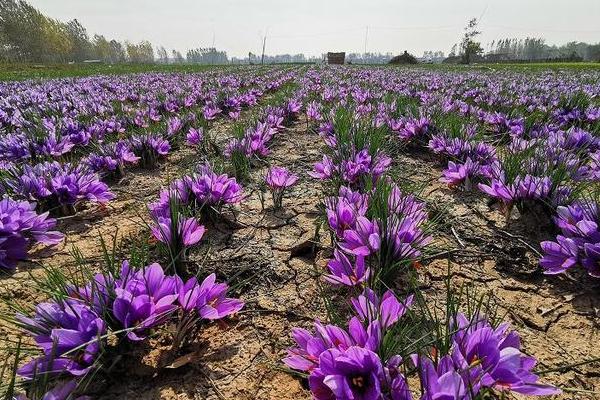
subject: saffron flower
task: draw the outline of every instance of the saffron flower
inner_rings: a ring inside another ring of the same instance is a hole
[[[190,128],[186,136],[186,144],[187,144],[191,146],[199,146],[202,142],[204,137],[204,133],[202,128],[197,129],[193,128]]]
[[[557,215],[554,219],[562,234],[557,235],[555,241],[545,241],[540,244],[543,251],[543,256],[540,260],[540,264],[544,270],[544,274],[556,274],[563,273],[574,266],[579,265],[585,268],[591,277],[600,277],[600,259],[598,251],[600,242],[600,230],[598,226],[598,205],[592,201],[576,202],[569,206],[557,208]]]
[[[354,399],[377,400],[382,398],[382,381],[384,377],[383,367],[381,361],[376,353],[360,347],[353,346],[343,351],[332,349],[328,350],[319,356],[319,372],[312,374],[309,380],[309,385],[316,399]]]
[[[153,134],[145,134],[143,135],[136,135],[131,138],[131,147],[136,156],[140,158],[140,163],[143,168],[152,168],[156,166],[158,160],[166,156],[171,149],[169,142],[159,135]]]
[[[443,171],[443,176],[440,181],[448,184],[449,188],[453,188],[462,185],[466,191],[470,191],[472,187],[472,182],[478,178],[483,177],[491,177],[489,170],[484,167],[477,162],[472,161],[471,158],[469,158],[463,163],[456,163],[451,160],[448,164],[448,168]]]
[[[480,385],[503,391],[509,391],[529,395],[552,395],[562,392],[553,386],[538,383],[538,376],[531,372],[536,363],[535,358],[524,355],[520,350],[520,339],[517,331],[509,331],[509,325],[505,323],[494,329],[485,318],[476,316],[470,320],[460,312],[456,317],[455,333],[453,338],[454,346],[452,358],[456,366],[468,372],[470,387]]]
[[[88,396],[73,397],[73,393],[77,388],[78,381],[75,378],[70,380],[59,384],[55,387],[47,392],[43,395],[42,400],[89,400]],[[31,400],[23,394],[22,394],[15,398],[15,400]],[[31,399],[35,400],[35,398]]]
[[[171,117],[167,122],[167,136],[169,137],[173,136],[183,129],[184,124],[180,118],[176,117]]]
[[[189,310],[196,309],[200,317],[209,320],[215,320],[224,318],[240,311],[244,305],[243,301],[233,298],[225,297],[229,288],[227,284],[223,283],[216,283],[216,275],[213,273],[206,278],[200,285],[194,277],[184,283],[179,280],[178,287],[178,301],[181,307],[185,310]]]
[[[44,373],[49,374],[58,374],[67,373],[74,376],[82,376],[89,371],[100,352],[102,337],[106,331],[106,322],[87,305],[74,299],[68,299],[60,303],[50,302],[37,304],[35,315],[31,318],[18,314],[17,319],[24,330],[32,335],[36,343],[42,350],[44,355],[25,364],[18,370],[18,374],[28,379]]]
[[[128,262],[123,262],[120,278],[116,282],[115,287],[116,297],[113,304],[112,311],[115,319],[121,323],[123,328],[128,329],[127,338],[133,341],[139,341],[145,339],[149,329],[165,322],[177,308],[176,301],[178,297],[176,286],[176,278],[166,276],[161,266],[155,263],[138,271],[131,271]]]
[[[27,251],[33,242],[37,242],[49,245],[54,245],[60,243],[65,236],[58,232],[49,230],[56,226],[56,220],[52,218],[48,218],[48,212],[41,214],[35,213],[35,205],[26,201],[15,201],[9,198],[5,198],[0,201],[0,269],[10,270],[14,269],[18,261],[27,259]]]
[[[469,393],[478,394],[478,388],[468,387],[461,375],[460,370],[456,370],[449,356],[445,356],[440,359],[436,368],[430,359],[413,355],[412,358],[413,362],[420,372],[420,378],[424,393],[421,399],[426,400],[444,399],[445,400],[460,400],[467,399]]]
[[[74,214],[76,205],[84,201],[88,201],[100,203],[105,203],[115,198],[114,194],[110,191],[107,185],[99,180],[97,174],[91,172],[84,166],[73,167],[70,163],[61,164],[57,162],[45,162],[33,166],[27,165],[23,166],[22,170],[13,170],[10,177],[5,181],[6,186],[19,196],[38,203],[38,207],[43,210],[52,210],[57,213]]]
[[[341,249],[357,256],[368,256],[379,250],[381,243],[381,238],[378,224],[369,220],[365,217],[359,215],[354,229],[344,231],[343,240],[339,245]]]
[[[242,186],[238,184],[235,178],[231,178],[225,174],[217,175],[210,166],[202,166],[199,175],[190,177],[189,182],[189,186],[191,191],[199,203],[209,206],[219,207],[224,204],[232,204],[239,203],[243,197],[243,191]]]
[[[356,256],[353,264],[350,260],[350,258],[336,248],[334,251],[334,258],[328,262],[327,266],[331,274],[325,275],[325,279],[329,282],[336,285],[342,284],[348,286],[354,286],[363,284],[368,280],[371,274],[370,269],[366,265],[364,256]]]
[[[366,207],[357,207],[356,203],[354,203],[343,197],[339,197],[335,198],[331,198],[326,201],[326,213],[329,226],[335,233],[338,238],[343,238],[344,232],[347,230],[355,228],[356,223],[358,216],[364,216],[366,212]]]
[[[324,180],[332,178],[335,172],[338,172],[336,167],[328,156],[324,155],[322,162],[316,163],[314,166],[314,172],[309,172],[309,175],[317,179]]]
[[[414,297],[413,295],[408,296],[404,302],[400,302],[392,290],[387,290],[381,298],[371,289],[365,288],[364,292],[359,297],[351,299],[351,302],[355,311],[360,319],[369,323],[375,320],[380,322],[382,331],[384,331],[396,323],[407,311],[412,305]]]
[[[265,182],[271,191],[275,209],[281,209],[283,197],[285,190],[296,184],[298,180],[298,176],[294,174],[290,173],[291,172],[284,167],[274,167],[270,168],[265,177]]]
[[[578,264],[579,260],[579,247],[573,239],[559,235],[557,237],[557,242],[545,241],[540,244],[544,253],[543,257],[540,260],[540,265],[545,269],[544,274],[556,274],[563,273],[572,267]]]
[[[198,243],[202,238],[205,232],[205,227],[199,224],[195,218],[179,218],[176,224],[176,228],[173,232],[171,219],[160,217],[157,222],[157,225],[153,226],[151,229],[153,235],[158,241],[172,245],[177,242],[180,241],[184,247],[189,247]]]

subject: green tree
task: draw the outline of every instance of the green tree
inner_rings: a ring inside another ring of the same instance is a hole
[[[475,40],[481,33],[481,32],[477,30],[478,22],[476,18],[470,20],[465,28],[465,30],[462,41],[460,46],[461,50],[462,59],[465,64],[470,64],[474,56],[481,54],[483,51],[481,44]]]

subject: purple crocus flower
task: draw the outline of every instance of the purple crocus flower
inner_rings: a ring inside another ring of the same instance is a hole
[[[540,260],[540,264],[544,269],[544,274],[557,274],[562,273],[574,266],[577,265],[579,258],[579,247],[573,239],[559,235],[558,234],[556,242],[549,241],[545,241],[540,244],[544,254]]]
[[[330,272],[331,273],[323,277],[329,282],[336,285],[342,284],[348,286],[352,286],[361,285],[369,279],[371,273],[369,268],[365,265],[365,258],[357,255],[353,264],[347,256],[335,248],[334,253],[334,258],[329,261],[327,265]]]
[[[131,145],[128,141],[122,140],[120,142],[105,144],[100,147],[97,153],[90,154],[84,162],[89,166],[92,171],[96,172],[113,173],[117,173],[118,177],[124,175],[124,170],[126,165],[134,165],[141,159],[135,155],[131,149]]]
[[[196,278],[192,278],[185,283],[179,282],[178,295],[178,299],[179,303],[184,310],[196,309],[200,317],[205,319],[212,320],[221,319],[238,312],[243,308],[244,302],[238,299],[225,297],[229,288],[227,284],[223,283],[216,283],[216,274],[209,275],[199,286]]]
[[[92,171],[97,172],[111,172],[116,170],[118,165],[117,160],[107,155],[89,154],[82,162],[89,167]]]
[[[222,112],[222,110],[218,108],[215,104],[211,103],[205,105],[202,109],[202,111],[204,119],[208,121],[213,120]]]
[[[36,343],[42,350],[44,355],[25,364],[18,371],[19,375],[29,379],[41,373],[50,373],[54,374],[67,373],[76,376],[81,376],[88,372],[98,356],[100,349],[102,337],[106,332],[106,323],[87,305],[72,298],[61,303],[52,302],[39,304],[36,308],[35,315],[31,318],[18,314],[17,319],[24,329],[33,336]]]
[[[358,216],[364,216],[366,212],[366,208],[357,208],[355,203],[350,202],[349,200],[343,197],[326,199],[326,209],[327,219],[330,227],[336,234],[338,238],[343,238],[344,232],[349,229],[354,229]]]
[[[315,399],[321,400],[336,399],[378,400],[382,398],[382,381],[385,377],[381,361],[376,353],[360,347],[353,346],[343,351],[336,349],[331,349],[322,353],[319,358],[319,369],[309,377],[309,385]],[[326,392],[328,387],[330,393]]]
[[[292,329],[292,335],[298,346],[288,349],[288,356],[282,360],[288,367],[299,370],[312,372],[319,367],[319,358],[322,353],[329,349],[345,350],[353,346],[359,346],[372,351],[377,351],[381,341],[381,333],[379,325],[377,322],[370,323],[367,329],[357,317],[353,317],[348,324],[348,330],[346,330],[334,325],[322,325],[318,320],[314,322],[315,331],[314,335],[302,328],[296,328]]]
[[[205,227],[199,224],[196,218],[180,218],[177,223],[177,228],[175,232],[172,232],[172,222],[170,218],[159,217],[156,225],[151,227],[151,231],[153,235],[158,241],[169,244],[172,244],[179,240],[184,247],[189,247],[198,243],[202,238],[205,232]]]
[[[374,180],[379,179],[389,168],[393,159],[382,153],[377,154],[373,163],[371,167],[371,174]]]
[[[171,117],[167,122],[167,136],[171,137],[172,136],[178,133],[183,128],[184,124],[180,118],[176,117]]]
[[[452,161],[449,161],[447,169],[443,171],[443,177],[439,180],[444,183],[447,183],[450,188],[453,188],[460,185],[464,185],[465,190],[469,191],[471,188],[472,181],[476,178],[482,175],[486,176],[486,173],[482,171],[482,167],[478,162],[474,162],[469,158],[463,163],[456,163]]]
[[[75,378],[66,382],[60,384],[55,387],[44,394],[41,400],[91,400],[90,396],[83,396],[73,397],[73,393],[77,388],[78,382]],[[22,394],[15,398],[15,400],[30,400],[26,395]],[[36,400],[36,398],[31,399]]]
[[[285,168],[276,166],[269,169],[265,178],[265,181],[271,191],[275,208],[277,209],[281,208],[284,193],[286,189],[296,184],[299,179],[297,175],[290,173],[290,171]]]
[[[425,357],[420,357],[416,355],[412,357],[413,362],[419,371],[421,383],[423,387],[424,393],[420,400],[462,400],[470,398],[469,393],[475,393],[479,392],[474,388],[468,388],[463,379],[459,371],[454,368],[451,358],[449,356],[445,356],[440,359],[436,368],[431,360]]]
[[[288,103],[286,107],[286,111],[288,115],[293,116],[295,117],[300,111],[302,107],[302,102],[297,99],[291,99]]]
[[[203,140],[204,135],[203,130],[202,128],[196,129],[194,128],[190,128],[186,136],[186,144],[190,145],[191,146],[197,146],[201,144]]]
[[[21,172],[14,171],[15,176],[6,180],[6,185],[23,197],[36,201],[44,209],[56,209],[61,208],[65,213],[84,200],[103,203],[116,198],[105,183],[99,181],[97,174],[91,172],[84,166],[73,167],[70,163],[62,164],[55,162],[47,162],[33,166],[25,165]]]
[[[314,178],[322,180],[330,179],[337,170],[336,166],[334,165],[332,161],[328,156],[324,155],[322,162],[316,163],[314,166],[314,172],[307,173]]]
[[[291,173],[286,168],[280,167],[275,166],[270,169],[265,177],[265,181],[269,187],[273,190],[284,189],[293,186],[298,180],[298,176]]]
[[[431,242],[432,237],[427,235],[420,226],[422,221],[416,220],[409,216],[403,215],[399,216],[391,216],[388,218],[384,240],[392,251],[393,258],[397,260],[413,260],[421,255],[420,249],[424,247]]]
[[[316,121],[321,121],[323,118],[321,114],[321,104],[316,102],[317,101],[312,101],[307,105],[307,109],[306,113],[309,120]]]
[[[242,186],[238,184],[235,178],[231,178],[225,174],[219,175],[213,172],[209,166],[204,166],[201,170],[201,174],[190,178],[189,186],[192,192],[201,204],[203,203],[208,206],[219,206],[223,204],[231,204],[238,203],[242,200],[243,194]]]
[[[381,298],[371,289],[365,288],[364,292],[356,298],[351,299],[351,303],[359,318],[363,321],[370,323],[375,320],[380,322],[382,331],[394,325],[406,312],[412,305],[414,296],[410,295],[402,302],[399,301],[394,293],[390,290],[386,291]]]
[[[9,198],[0,199],[0,268],[11,270],[15,268],[17,261],[26,259],[27,255],[27,249],[33,241],[39,242],[48,245],[54,245],[60,243],[65,236],[58,232],[49,230],[56,226],[56,220],[52,218],[48,218],[48,212],[38,215],[35,211],[35,205],[26,201],[15,201]]]
[[[583,246],[583,255],[581,259],[581,263],[587,271],[589,275],[595,278],[600,278],[600,243],[585,243]]]
[[[357,256],[367,256],[379,250],[381,242],[381,239],[379,229],[377,222],[373,222],[362,216],[358,216],[355,227],[356,228],[344,231],[343,240],[339,245],[341,249]]]
[[[414,221],[418,224],[420,224],[425,221],[428,217],[424,202],[420,201],[412,194],[403,194],[399,187],[397,185],[393,184],[388,197],[388,208],[389,212],[394,214],[398,217],[401,218],[405,216],[409,216]]]
[[[136,156],[140,158],[143,167],[154,167],[159,159],[166,156],[171,149],[171,147],[168,141],[159,135],[153,134],[144,134],[142,135],[136,135],[131,137],[131,147]]]
[[[398,132],[399,137],[403,140],[407,140],[427,134],[430,124],[429,118],[423,117],[419,118],[411,118],[405,121],[404,125]]]
[[[357,182],[360,177],[364,174],[367,174],[371,172],[371,166],[372,158],[367,149],[363,149],[355,155],[353,159],[347,160],[342,161],[340,169],[341,169],[342,177],[345,181],[352,184]]]
[[[520,350],[520,339],[517,332],[508,330],[509,326],[505,323],[494,329],[485,318],[477,316],[470,320],[460,313],[456,317],[455,333],[453,337],[454,345],[452,356],[455,365],[468,372],[469,386],[474,387],[481,385],[503,391],[511,391],[528,395],[549,395],[558,394],[562,392],[553,386],[536,383],[539,377],[531,372],[536,363],[535,358],[524,355]]]
[[[557,215],[554,219],[555,223],[565,236],[577,236],[581,235],[581,229],[576,225],[583,220],[594,221],[599,219],[599,214],[596,204],[584,202],[582,203],[576,202],[568,206],[559,206],[556,211]]]
[[[499,199],[507,204],[511,204],[515,198],[515,194],[514,189],[501,180],[496,179],[492,179],[490,186],[482,183],[478,184],[478,188],[485,193],[492,197]]]
[[[57,137],[57,135],[53,133],[50,133],[37,148],[37,151],[41,154],[49,155],[53,157],[57,158],[71,151],[71,149],[76,145],[72,141],[70,137]]]
[[[115,319],[121,323],[123,328],[130,329],[126,337],[133,341],[139,341],[145,338],[149,329],[163,323],[177,308],[175,304],[178,297],[175,277],[166,277],[161,266],[157,264],[153,264],[139,271],[131,271],[128,262],[123,262],[120,279],[116,281],[115,291],[116,295],[112,309]]]

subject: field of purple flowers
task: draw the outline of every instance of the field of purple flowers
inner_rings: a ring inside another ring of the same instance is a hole
[[[214,68],[198,73],[153,73],[0,83],[0,394],[6,399],[329,399],[402,400],[521,398],[532,396],[566,399],[600,399],[600,350],[597,345],[600,310],[600,72],[596,70],[510,71],[291,66],[285,67]]]

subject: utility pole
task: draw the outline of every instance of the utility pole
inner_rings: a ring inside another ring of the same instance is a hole
[[[261,59],[261,65],[265,64],[264,63],[265,50],[266,46],[267,34],[265,30],[265,34],[263,40],[262,54]]]
[[[368,43],[368,39],[369,27],[367,26],[366,25],[365,36],[364,51],[363,56],[365,59],[366,61],[367,47]]]
[[[212,48],[211,63],[213,66],[215,63],[216,50],[215,47],[215,31],[213,30],[212,44]]]

